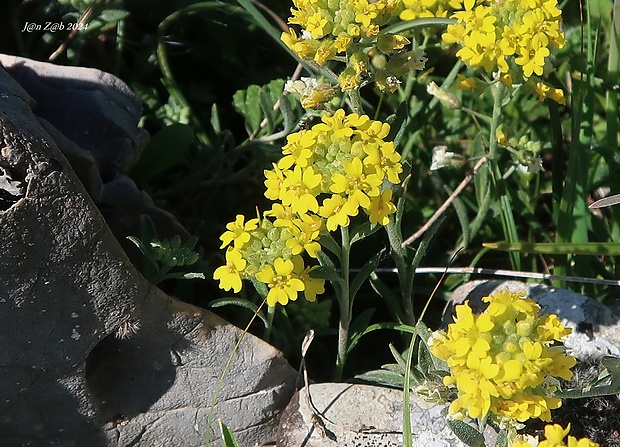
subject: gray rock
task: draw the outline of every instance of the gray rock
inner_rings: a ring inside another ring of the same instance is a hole
[[[542,284],[530,284],[517,281],[479,280],[465,284],[455,290],[443,319],[444,326],[451,322],[454,310],[454,306],[468,300],[472,308],[477,311],[482,311],[486,305],[481,301],[482,297],[490,295],[505,287],[512,292],[524,292],[541,306],[541,314],[556,314],[565,326],[570,327],[574,331],[565,339],[565,345],[571,355],[582,361],[593,361],[606,356],[620,357],[620,313],[616,313],[610,308],[588,297],[563,289],[555,288]]]
[[[183,241],[189,239],[190,235],[173,215],[156,206],[148,195],[142,191],[125,175],[136,163],[148,139],[147,132],[136,127],[140,118],[141,104],[124,83],[112,75],[91,68],[59,66],[19,57],[0,55],[0,64],[5,66],[8,73],[27,91],[27,95],[20,89],[22,98],[28,102],[46,132],[53,140],[66,158],[91,197],[98,206],[111,230],[134,264],[140,266],[143,256],[135,246],[127,240],[127,236],[139,236],[141,232],[140,220],[142,215],[149,215],[160,239],[168,239],[179,235]],[[3,196],[10,193],[9,185],[5,185]],[[0,186],[4,175],[0,170]],[[11,89],[20,88],[14,84]]]
[[[137,126],[142,111],[141,104],[121,80],[110,74],[94,69],[79,67],[66,67],[9,55],[0,55],[0,64],[28,93],[28,101],[35,103],[34,109],[37,116],[49,122],[65,136],[92,155],[105,182],[119,174],[126,174],[137,161],[148,139],[148,134]]]
[[[177,301],[147,283],[131,265],[94,204],[53,139],[32,112],[30,96],[0,68],[0,288],[0,438],[2,446],[203,446],[211,403],[216,402],[214,420],[221,419],[236,431],[240,445],[249,446],[275,438],[276,414],[289,400],[296,374],[274,348],[247,334],[234,357],[217,399],[218,382],[227,361],[243,332],[207,311]]]
[[[338,383],[311,384],[309,388],[310,398],[320,414],[320,419],[312,412],[305,389],[298,392],[282,414],[276,447],[328,447],[332,446],[347,447],[401,447],[403,443],[403,394],[400,390],[364,385],[355,385]],[[441,413],[443,407],[425,402],[413,393],[411,399],[411,411],[412,437],[414,447],[461,447],[465,446],[450,429]],[[485,434],[485,438],[493,446],[496,435],[490,427]]]

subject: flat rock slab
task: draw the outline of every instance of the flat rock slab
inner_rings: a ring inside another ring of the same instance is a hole
[[[59,131],[42,122],[32,113],[30,97],[4,70],[0,69],[0,287],[0,443],[3,447],[24,446],[197,446],[205,446],[208,414],[215,403],[213,420],[221,419],[234,430],[241,446],[251,446],[275,439],[277,414],[289,402],[296,374],[277,350],[249,334],[241,342],[218,393],[219,382],[229,357],[243,332],[210,312],[175,300],[146,282],[132,266],[53,137]],[[213,447],[223,445],[216,435],[214,422],[211,433]]]
[[[278,431],[277,447],[403,447],[403,394],[401,390],[365,385],[357,385],[338,383],[324,383],[309,385],[309,396],[319,414],[312,412],[306,389],[299,390],[283,413]],[[411,410],[412,438],[414,447],[465,447],[447,425],[445,417],[441,413],[443,407],[435,404],[428,403],[412,393],[411,398]],[[494,445],[495,433],[490,428],[484,433],[490,445]]]
[[[571,355],[582,361],[592,361],[607,356],[620,357],[620,312],[583,295],[563,289],[555,288],[542,284],[532,284],[515,281],[482,280],[470,282],[461,286],[455,290],[443,319],[444,326],[451,322],[455,305],[463,303],[467,300],[475,311],[482,311],[487,305],[480,300],[506,287],[510,292],[523,292],[538,303],[541,307],[541,314],[556,314],[565,326],[574,330],[566,339],[565,345]]]

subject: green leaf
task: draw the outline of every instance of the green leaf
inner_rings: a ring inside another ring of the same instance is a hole
[[[355,297],[361,286],[376,269],[380,260],[384,253],[384,250],[382,250],[365,263],[353,280],[350,287],[350,296],[352,300]]]
[[[380,369],[367,372],[360,375],[355,376],[355,379],[362,380],[367,382],[376,383],[376,384],[396,388],[403,388],[403,375],[397,372],[384,369]]]
[[[425,379],[431,379],[431,371],[435,370],[435,365],[434,358],[429,349],[427,344],[422,338],[418,336],[418,343],[416,344],[417,352],[417,364],[418,368],[423,375]]]
[[[509,447],[508,436],[508,431],[506,428],[502,428],[499,432],[497,437],[496,440],[495,447]]]
[[[376,224],[372,224],[368,221],[367,221],[355,228],[351,237],[350,242],[351,245],[356,242],[365,238],[373,234],[383,226]]]
[[[267,297],[269,291],[267,286],[266,284],[259,281],[252,277],[251,281],[254,287],[257,292],[263,299]]]
[[[403,323],[405,320],[404,314],[400,302],[392,292],[380,279],[373,271],[370,276],[370,282],[373,289],[377,293],[384,299],[388,306],[388,308],[395,318],[394,319],[399,323]]]
[[[251,134],[258,128],[262,119],[262,114],[259,97],[260,87],[257,85],[251,85],[246,89],[237,91],[233,96],[233,105],[235,109],[239,113],[245,118],[248,128],[248,133]]]
[[[485,443],[484,436],[480,432],[470,425],[463,421],[446,418],[446,422],[450,428],[454,433],[462,442],[471,447],[485,447]]]
[[[188,150],[196,141],[195,135],[191,127],[185,124],[177,123],[168,126],[162,129],[153,136],[145,148],[138,162],[131,172],[131,177],[137,180],[142,181],[156,176],[164,172],[174,166],[183,163],[187,154]]]
[[[318,255],[318,260],[321,266],[317,268],[312,271],[313,277],[325,279],[334,285],[341,285],[345,282],[338,274],[337,270],[333,262],[329,256],[321,251],[319,251],[317,255]],[[335,292],[339,298],[341,291],[341,287],[335,287]]]
[[[293,130],[296,124],[296,121],[293,109],[287,95],[280,95],[280,110],[282,114],[284,122],[284,132],[288,134]]]
[[[576,254],[602,256],[615,256],[620,255],[620,243],[600,242],[594,242],[572,243],[568,242],[560,243],[543,243],[521,242],[512,243],[506,242],[498,242],[494,243],[483,243],[483,247],[504,251],[514,251],[535,254]]]
[[[331,235],[330,233],[325,233],[320,236],[319,242],[322,248],[324,248],[328,250],[335,255],[340,259],[342,255],[341,249],[339,245],[336,241]]]
[[[364,333],[369,324],[375,309],[370,308],[363,311],[351,324],[349,330],[349,339],[350,337],[349,346],[347,349],[347,354],[350,353],[351,349],[356,345],[358,340]]]
[[[150,256],[150,252],[149,250],[143,243],[140,239],[134,236],[127,236],[126,238],[133,243],[134,243],[144,256],[148,257]]]
[[[395,366],[399,367],[400,372],[404,374],[404,371],[406,367],[406,359],[398,352],[394,346],[390,342],[389,347],[390,351],[393,357],[397,363]],[[389,365],[386,366],[389,367]]]
[[[387,137],[386,136],[386,141],[393,141],[397,147],[406,129],[408,114],[407,106],[407,102],[403,100],[398,106],[395,114],[388,117],[386,121],[390,126],[390,131]]]
[[[239,447],[239,446],[236,441],[232,432],[221,420],[218,420],[219,425],[222,436],[222,440],[223,442],[225,447]]]
[[[275,116],[273,108],[274,105],[269,94],[264,87],[259,90],[260,105],[263,113],[266,118],[268,123],[267,132],[269,134],[273,133],[275,126]]]
[[[611,382],[607,385],[596,386],[588,389],[574,389],[553,393],[553,397],[566,398],[574,398],[593,397],[610,395],[620,393],[620,358],[612,357],[604,357],[601,361],[602,365],[607,369]]]
[[[459,222],[461,227],[462,237],[462,242],[463,248],[467,248],[470,240],[471,235],[470,230],[471,225],[469,219],[467,215],[467,210],[462,200],[458,196],[453,200],[452,205],[456,211]],[[449,193],[447,194],[452,194],[453,191],[446,186],[443,188]]]
[[[107,9],[102,11],[99,17],[108,24],[112,24],[122,20],[129,16],[129,12],[124,10],[118,9]]]

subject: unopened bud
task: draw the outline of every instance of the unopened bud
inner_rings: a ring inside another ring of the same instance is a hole
[[[436,85],[435,82],[431,82],[427,87],[427,92],[435,97],[446,107],[452,109],[460,109],[462,105],[460,99],[455,95],[451,93],[447,92]]]
[[[383,34],[378,37],[377,42],[377,46],[382,52],[387,53],[391,53],[395,51],[400,50],[410,43],[409,39],[403,36],[395,34]]]

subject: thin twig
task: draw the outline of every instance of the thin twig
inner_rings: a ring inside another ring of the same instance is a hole
[[[483,164],[487,161],[486,157],[482,157],[476,164],[472,170],[462,181],[449,197],[427,222],[426,224],[415,233],[405,240],[400,244],[404,247],[412,243],[424,234],[434,223],[449,207],[456,198],[470,182]]]
[[[259,1],[257,0],[251,0],[251,2],[257,6],[265,11],[278,25],[283,32],[287,33],[289,29],[288,25],[274,12]]]
[[[309,330],[304,339],[301,348],[301,359],[300,368],[298,374],[297,381],[298,383],[301,375],[303,376],[304,386],[303,388],[306,402],[311,412],[311,418],[313,426],[315,427],[320,434],[322,438],[326,437],[334,442],[337,439],[334,433],[325,426],[325,421],[331,422],[324,416],[321,413],[314,404],[310,395],[309,382],[305,360],[307,352],[314,338],[314,330]]]
[[[94,10],[94,8],[97,3],[95,2],[90,5],[86,9],[76,24],[75,29],[74,27],[68,36],[50,56],[49,55],[48,61],[52,62],[61,54],[65,51],[69,43],[75,36],[79,31],[81,27],[90,17]]]

